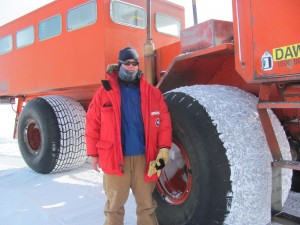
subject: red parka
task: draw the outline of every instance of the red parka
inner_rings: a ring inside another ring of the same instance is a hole
[[[89,107],[86,118],[86,143],[88,156],[99,156],[98,164],[104,173],[111,174],[122,175],[122,168],[124,163],[123,156],[121,136],[121,99],[120,88],[118,82],[118,74],[117,65],[109,66],[107,71],[110,76],[108,81],[103,81],[103,86],[101,86],[95,95]],[[158,180],[156,173],[151,177],[147,177],[149,162],[155,160],[158,153],[159,148],[166,147],[170,149],[172,142],[172,130],[170,116],[167,106],[161,93],[158,89],[147,83],[144,76],[140,76],[141,108],[145,132],[145,155],[146,159],[145,178],[147,182]]]

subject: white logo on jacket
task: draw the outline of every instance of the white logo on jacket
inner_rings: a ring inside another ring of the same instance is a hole
[[[152,114],[150,115],[155,116],[160,115],[160,112],[158,111],[154,111],[150,113]],[[160,125],[160,120],[158,117],[155,121],[156,128],[157,127]]]
[[[160,112],[158,111],[153,111],[155,112],[151,112],[151,115],[160,115]]]

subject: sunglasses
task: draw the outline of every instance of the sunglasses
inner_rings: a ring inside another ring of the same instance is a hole
[[[131,65],[134,66],[138,66],[139,64],[139,62],[135,61],[130,62],[132,61],[123,61],[119,60],[122,64],[127,66]]]

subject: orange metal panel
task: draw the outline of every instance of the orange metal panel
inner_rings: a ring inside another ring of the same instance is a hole
[[[175,42],[175,43],[163,47],[156,50],[156,71],[157,77],[156,75],[157,82],[160,80],[163,75],[174,58],[175,57],[179,55],[181,51],[180,44],[180,42]]]
[[[234,48],[233,44],[222,44],[217,46],[212,47],[185,54],[178,55],[170,64],[161,80],[159,81],[158,86],[163,92],[170,90],[177,87],[198,84],[220,84],[238,87],[252,93],[258,93],[258,85],[247,84],[234,69]]]
[[[300,46],[299,38],[300,34],[299,25],[300,16],[299,12],[300,4],[300,0],[278,0],[274,1],[268,0],[233,0],[234,22],[234,32],[236,56],[236,69],[247,82],[264,82],[294,80],[299,80],[300,68]]]
[[[233,27],[232,22],[216,20],[209,20],[186,29],[181,32],[181,53],[185,53],[206,48],[216,46],[225,43],[232,43],[233,39]]]

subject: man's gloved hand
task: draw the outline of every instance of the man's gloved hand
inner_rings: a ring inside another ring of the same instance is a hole
[[[155,161],[151,161],[149,165],[148,174],[147,173],[148,177],[150,177],[156,173],[157,173],[158,177],[160,175],[161,171],[156,169],[156,161],[154,160]]]
[[[162,148],[160,149],[155,161],[151,161],[149,165],[148,174],[146,174],[150,177],[156,173],[157,173],[158,178],[159,177],[161,173],[161,169],[167,164],[169,156],[169,149],[165,148]]]
[[[159,159],[163,159],[164,160],[164,164],[166,165],[168,161],[169,157],[169,149],[165,148],[161,148],[160,150],[159,148],[159,152],[157,156],[156,161],[157,165],[160,166],[161,164]]]

